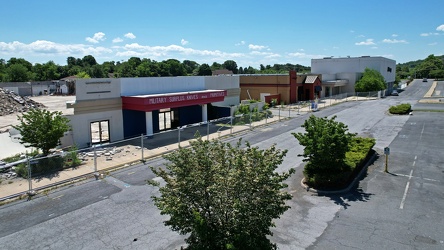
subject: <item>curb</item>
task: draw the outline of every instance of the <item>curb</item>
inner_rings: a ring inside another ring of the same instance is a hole
[[[303,188],[308,192],[310,192],[319,195],[328,195],[341,194],[348,193],[357,183],[361,178],[366,171],[367,171],[368,167],[370,164],[370,162],[373,162],[377,155],[377,152],[373,150],[373,154],[358,174],[350,184],[345,188],[344,189],[331,191],[319,190],[312,188],[305,184],[305,177],[303,178],[302,179],[300,183]]]

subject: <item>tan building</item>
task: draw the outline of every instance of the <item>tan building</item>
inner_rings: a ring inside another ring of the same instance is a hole
[[[321,97],[322,86],[321,85],[322,81],[321,74],[297,74],[296,71],[290,71],[289,74],[278,74],[256,75],[240,75],[240,86],[241,90],[240,97],[241,100],[252,99],[264,101],[270,103],[272,99],[277,99],[277,103],[286,103],[284,104],[295,103],[301,101],[306,101],[315,99],[315,97]]]

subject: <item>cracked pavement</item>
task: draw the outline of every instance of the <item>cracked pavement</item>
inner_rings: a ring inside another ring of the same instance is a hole
[[[378,138],[375,147],[378,156],[356,188],[347,194],[318,196],[299,186],[302,175],[302,159],[293,156],[299,154],[302,149],[289,133],[299,130],[305,116],[256,129],[241,136],[253,146],[268,147],[275,142],[279,148],[289,149],[287,156],[277,171],[284,171],[296,166],[296,173],[288,181],[289,189],[294,198],[288,202],[291,208],[275,221],[276,227],[272,229],[274,235],[270,238],[282,249],[444,249],[444,216],[443,212],[444,202],[444,156],[441,152],[444,147],[442,137],[444,129],[444,113],[417,112],[410,116],[392,116],[385,113],[389,106],[403,101],[416,102],[419,86],[414,85],[396,97],[389,97],[381,100],[340,104],[314,113],[318,116],[338,115],[338,120],[349,125],[349,131]],[[150,197],[158,193],[156,188],[146,185],[146,180],[154,178],[147,165],[160,166],[164,163],[158,158],[145,165],[132,166],[115,172],[100,181],[89,180],[50,192],[46,195],[41,195],[30,201],[18,201],[0,207],[0,245],[6,249],[179,249],[184,245],[183,237],[163,225],[165,218],[153,204]],[[382,149],[390,145],[389,173],[383,173],[385,160]]]

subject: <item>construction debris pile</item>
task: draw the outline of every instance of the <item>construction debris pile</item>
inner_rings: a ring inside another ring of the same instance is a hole
[[[27,97],[22,97],[17,94],[13,91],[8,90],[6,89],[0,88],[0,116],[10,115],[10,114],[27,112],[29,109],[34,108],[43,108],[46,107],[42,104],[34,101]]]

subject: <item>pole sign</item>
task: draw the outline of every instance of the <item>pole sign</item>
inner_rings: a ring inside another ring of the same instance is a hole
[[[390,155],[390,148],[389,147],[385,147],[384,150],[384,154],[386,155]]]

